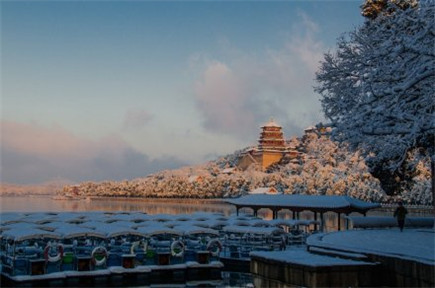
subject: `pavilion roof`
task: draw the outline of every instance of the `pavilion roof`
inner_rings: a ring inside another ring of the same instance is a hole
[[[272,117],[269,121],[270,122],[268,122],[262,126],[262,128],[267,127],[274,127],[281,128],[281,126],[274,121]]]
[[[357,212],[364,213],[371,209],[380,207],[380,204],[367,202],[347,196],[312,195],[300,195],[280,194],[276,195],[258,194],[252,194],[233,199],[226,200],[226,202],[234,205],[240,208],[243,207],[256,208],[254,209],[267,208],[279,210],[282,209],[288,209],[294,211],[302,211],[306,210],[316,212],[324,212],[331,211],[339,213],[346,213]]]

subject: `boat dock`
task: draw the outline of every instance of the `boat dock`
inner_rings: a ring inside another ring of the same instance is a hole
[[[290,249],[283,252],[251,252],[251,263],[250,270],[256,277],[255,287],[274,287],[282,283],[308,287],[435,287],[435,236],[433,228],[405,229],[403,233],[397,228],[389,229],[352,230],[341,232],[321,233],[310,236],[307,241],[305,250],[294,250]]]
[[[216,213],[201,213],[171,215],[163,214],[154,215],[138,212],[99,212],[76,212],[0,213],[0,242],[2,287],[33,286],[98,286],[102,287],[145,285],[175,283],[185,283],[191,281],[219,281],[223,270],[250,271],[254,276],[256,287],[276,286],[271,282],[309,287],[330,286],[435,286],[434,228],[405,228],[402,234],[397,228],[353,230],[324,233],[318,231],[319,222],[315,220],[283,219],[264,220],[251,215],[234,215],[226,216]],[[409,216],[410,224],[433,227],[433,218],[415,220]],[[366,217],[364,226],[371,225],[379,220]]]
[[[282,250],[288,245],[305,241],[308,231],[318,222],[303,220],[264,220],[250,215],[238,215],[226,216],[214,213],[195,213],[188,215],[170,215],[164,214],[152,215],[136,212],[76,212],[1,213],[0,233],[2,285],[18,286],[107,286],[136,283],[181,282],[211,280],[218,280],[224,267],[228,268],[231,262],[238,261],[246,267],[245,271],[249,269],[250,252]]]

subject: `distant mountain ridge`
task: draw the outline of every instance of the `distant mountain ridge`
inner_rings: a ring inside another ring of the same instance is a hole
[[[37,184],[19,184],[3,182],[0,183],[0,196],[14,196],[37,195],[54,195],[65,186],[74,184],[74,182],[66,179],[62,179],[60,180],[55,180],[41,183]]]

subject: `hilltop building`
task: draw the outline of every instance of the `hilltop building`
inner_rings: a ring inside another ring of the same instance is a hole
[[[283,157],[285,155],[289,153],[289,149],[284,138],[281,126],[276,123],[272,118],[270,121],[263,126],[261,128],[260,136],[258,142],[258,146],[250,148],[240,155],[238,164],[238,168],[242,170],[246,170],[250,165],[255,164],[259,165],[263,170],[271,165],[280,161]]]
[[[251,191],[248,193],[249,195],[260,194],[275,195],[280,194],[275,187],[259,187],[261,188],[257,188],[252,191]]]
[[[259,166],[264,171],[272,165],[281,161],[285,163],[290,163],[300,164],[303,159],[303,153],[289,141],[286,141],[283,136],[282,127],[276,123],[272,118],[269,122],[262,126],[257,146],[247,149],[240,155],[237,166],[241,170],[246,170],[250,165],[254,164]],[[318,124],[317,126],[310,126],[304,130],[304,137],[312,133],[316,134],[319,137],[327,135],[331,132],[331,128],[322,124]]]

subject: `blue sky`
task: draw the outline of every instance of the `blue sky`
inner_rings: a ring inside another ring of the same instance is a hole
[[[283,126],[285,137],[300,136],[304,128],[323,120],[318,96],[313,92],[314,74],[324,53],[334,49],[337,37],[362,24],[363,18],[360,14],[360,1],[134,1],[1,1],[1,87],[2,154],[1,168],[2,182],[35,183],[57,179],[69,179],[75,181],[137,178],[156,171],[204,162],[256,143],[260,126],[272,117]]]

